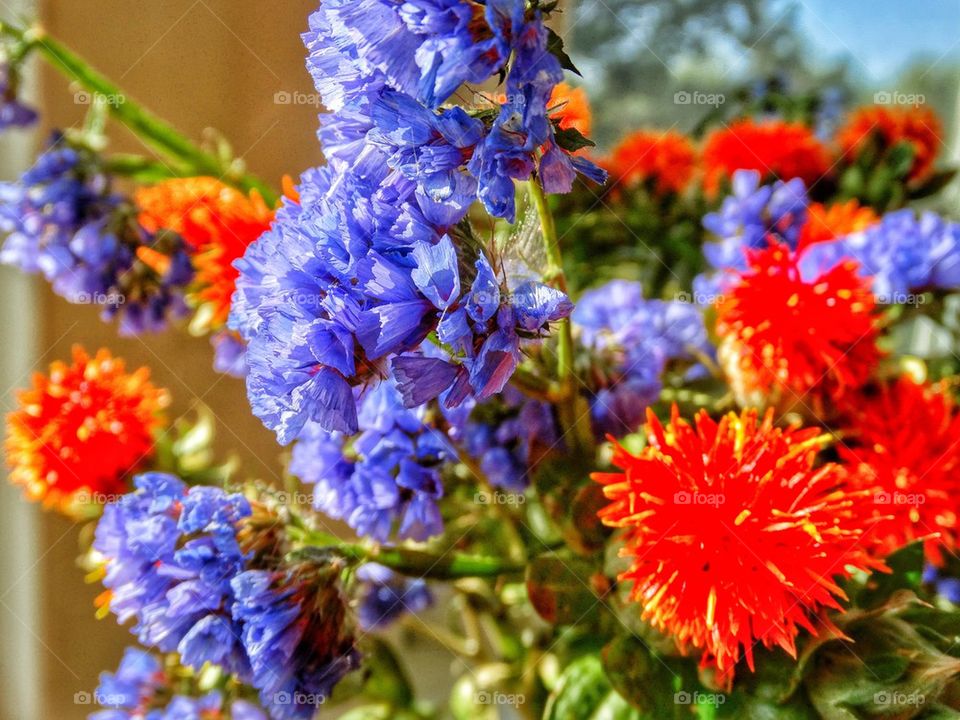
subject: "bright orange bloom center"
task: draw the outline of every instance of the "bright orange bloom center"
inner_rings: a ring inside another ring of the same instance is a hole
[[[642,130],[630,134],[616,146],[607,160],[603,163],[610,173],[613,181],[622,186],[631,186],[649,182],[657,193],[680,193],[687,187],[695,174],[697,159],[695,148],[686,136],[676,131],[650,131]]]

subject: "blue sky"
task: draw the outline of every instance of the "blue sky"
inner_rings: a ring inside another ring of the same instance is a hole
[[[805,35],[810,38],[811,47],[823,53],[829,59],[844,55],[854,56],[853,70],[870,82],[881,82],[893,75],[913,56],[920,54],[935,60],[943,56],[944,61],[960,59],[960,0],[794,0]]]

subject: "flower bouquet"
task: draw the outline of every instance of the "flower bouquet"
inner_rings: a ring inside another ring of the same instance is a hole
[[[216,370],[244,379],[250,409],[276,436],[288,487],[267,484],[212,451],[213,417],[170,421],[168,392],[109,352],[81,349],[36,376],[6,421],[10,478],[29,499],[92,525],[81,564],[103,588],[96,611],[129,627],[136,639],[116,669],[102,674],[94,720],[220,718],[239,720],[499,718],[663,720],[667,718],[960,718],[960,565],[956,553],[960,505],[960,412],[956,399],[960,226],[930,209],[953,172],[938,165],[940,122],[927,110],[875,106],[832,118],[819,100],[710,120],[692,137],[673,130],[637,129],[605,156],[592,148],[588,100],[553,23],[558,3],[535,0],[324,0],[303,33],[307,68],[325,105],[318,132],[326,163],[274,188],[225,152],[196,144],[143,107],[41,28],[1,25],[2,126],[27,126],[38,116],[17,98],[23,65],[31,56],[46,59],[92,98],[86,127],[54,134],[29,171],[0,188],[1,261],[43,276],[64,301],[92,305],[124,335],[180,330],[210,337]],[[399,622],[457,655],[447,703],[421,696],[412,663],[387,630]],[[153,155],[111,154],[106,134],[111,118],[134,131]]]

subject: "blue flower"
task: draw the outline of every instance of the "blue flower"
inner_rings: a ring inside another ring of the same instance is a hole
[[[239,521],[250,514],[249,503],[240,495],[229,495],[215,487],[186,488],[177,477],[160,473],[148,473],[135,477],[136,491],[105,507],[95,535],[94,548],[106,559],[104,585],[110,592],[110,608],[122,623],[134,618],[134,631],[143,644],[168,652],[178,650],[186,664],[198,669],[208,660],[242,676],[248,671],[246,655],[239,639],[239,630],[232,622],[229,608],[232,598],[229,580],[245,568],[245,557],[235,537]]]
[[[939,569],[933,565],[929,564],[924,567],[923,576],[923,582],[934,586],[938,594],[954,604],[960,604],[960,579],[953,577]]]
[[[831,268],[841,261],[851,259],[859,263],[861,275],[872,276],[872,290],[882,302],[898,302],[898,297],[913,291],[931,288],[952,289],[960,286],[960,225],[946,220],[932,212],[924,212],[919,217],[911,210],[906,209],[888,213],[876,224],[863,230],[835,240],[812,245],[802,253],[800,267],[804,275],[814,276]]]
[[[98,170],[96,160],[88,151],[71,148],[56,134],[49,148],[17,182],[0,185],[0,231],[6,234],[0,261],[31,273],[42,272],[57,294],[74,303],[101,305],[103,319],[120,318],[120,334],[132,335],[164,328],[169,317],[180,317],[188,311],[182,295],[194,272],[183,240],[170,233],[150,234],[135,221],[135,210],[127,199],[111,191],[109,179]],[[140,248],[164,259],[161,268],[147,264],[139,255]]]
[[[244,644],[248,651],[252,670],[252,683],[259,691],[261,701],[275,720],[310,720],[329,697],[334,687],[346,674],[359,666],[360,657],[353,638],[345,629],[345,607],[337,582],[338,569],[334,568],[314,574],[299,575],[295,570],[285,573],[251,569],[232,579],[234,596],[233,617],[242,625]]]
[[[325,432],[318,424],[309,424],[293,450],[290,472],[305,482],[314,485],[314,506],[329,516],[344,521],[360,534],[386,542],[395,533],[398,538],[422,540],[442,532],[443,526],[437,502],[443,493],[440,465],[455,458],[452,448],[440,430],[426,423],[426,408],[409,409],[404,407],[395,385],[387,379],[364,395],[358,416],[359,434],[352,438],[336,433]]]
[[[36,110],[26,105],[18,99],[19,69],[5,62],[0,64],[0,130],[5,130],[14,127],[28,127],[36,123],[38,116]]]
[[[360,597],[356,611],[359,625],[365,631],[381,629],[389,625],[406,612],[417,613],[423,611],[433,603],[433,597],[424,579],[408,579],[379,564],[367,563],[357,569],[356,576],[360,586]]]
[[[595,379],[591,401],[591,415],[594,431],[600,437],[611,435],[618,437],[634,431],[644,420],[646,408],[658,400],[662,389],[662,376],[670,362],[695,363],[700,353],[710,356],[713,352],[708,340],[701,309],[691,303],[644,299],[641,284],[623,280],[616,280],[584,294],[572,315],[573,323],[590,354],[591,368],[590,376]]]

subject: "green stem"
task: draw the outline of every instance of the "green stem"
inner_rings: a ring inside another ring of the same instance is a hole
[[[574,365],[574,348],[571,321],[567,318],[559,322],[557,361],[557,373],[561,396],[559,406],[560,419],[564,432],[582,448],[588,449],[593,447],[593,439],[589,427],[582,421],[583,415],[581,411]],[[563,267],[562,256],[554,218],[541,185],[537,180],[532,180],[527,183],[532,201],[536,210],[540,221],[547,263],[543,274],[545,282],[567,294],[568,285]]]
[[[244,172],[239,162],[226,163],[216,156],[203,150],[174,128],[131,99],[106,77],[95,70],[84,60],[54,38],[39,30],[26,31],[4,22],[0,27],[0,31],[24,41],[46,58],[53,67],[97,98],[101,98],[107,103],[109,112],[125,125],[147,145],[188,168],[191,175],[212,175],[245,191],[257,190],[268,205],[273,205],[278,197],[268,184],[251,174]]]

